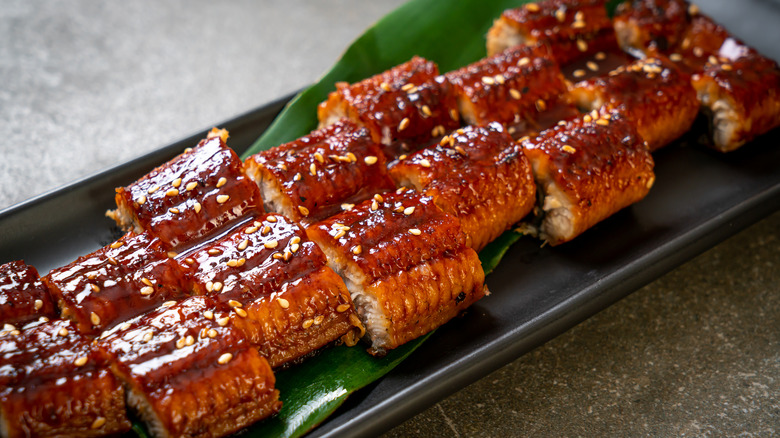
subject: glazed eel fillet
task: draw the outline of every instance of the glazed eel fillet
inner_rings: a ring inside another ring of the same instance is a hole
[[[342,205],[351,205],[369,198],[375,194],[395,189],[387,174],[386,159],[381,147],[373,141],[367,130],[346,119],[337,122],[294,141],[259,153],[247,159],[245,163],[246,173],[260,187],[266,210],[279,213],[306,226],[332,215],[342,210]]]
[[[121,228],[139,233],[146,231],[159,238],[167,248],[177,250],[190,244],[217,230],[228,226],[238,218],[262,211],[262,203],[258,188],[244,173],[243,164],[234,151],[226,146],[227,131],[214,128],[206,139],[128,186],[116,189],[117,210],[105,213],[117,222]]]
[[[522,139],[520,144],[531,163],[538,190],[540,191],[542,220],[538,230],[539,237],[554,246],[571,240],[589,228],[618,211],[640,200],[648,193],[654,182],[653,161],[646,144],[631,123],[618,113],[599,113],[595,111],[581,118],[559,124],[536,137]]]
[[[324,251],[332,268],[343,277],[361,320],[365,326],[371,346],[369,352],[376,355],[381,355],[444,324],[487,293],[482,267],[475,251],[465,245],[465,239],[457,219],[436,207],[432,198],[421,195],[413,190],[404,188],[375,197],[307,228],[307,233]]]
[[[187,276],[193,279],[194,288],[229,310],[229,320],[270,363],[275,368],[301,358],[341,338],[347,345],[354,345],[364,331],[343,281],[327,264],[323,252],[308,238],[300,225],[280,215],[269,214],[258,217],[252,217],[229,233],[177,258]]]
[[[459,115],[455,97],[447,80],[441,76],[435,63],[416,56],[409,61],[377,75],[351,85],[345,82],[336,82],[336,91],[331,92],[327,100],[319,105],[317,113],[322,128],[345,118],[367,129],[375,142],[381,144],[388,160],[392,160],[422,147],[439,137],[459,127]]]
[[[108,358],[103,351],[94,345],[92,339],[80,333],[73,322],[66,320],[51,320],[43,316],[40,321],[31,323],[25,328],[0,336],[0,435],[9,438],[36,436],[89,437],[117,434],[128,431],[131,425],[126,416],[124,393],[121,384],[110,371]]]
[[[524,154],[500,124],[495,122],[483,127],[464,127],[443,138],[439,144],[419,151],[393,164],[389,172],[399,186],[411,187],[433,198],[436,205],[459,219],[461,227],[466,237],[466,245],[478,251],[528,214],[534,206],[536,191],[530,164]]]
[[[41,280],[36,268],[26,264],[22,261],[13,261],[0,266],[0,324],[13,326],[25,324],[42,316],[50,318],[57,315],[56,307],[47,287]],[[14,330],[16,327],[4,327],[4,330]]]
[[[710,120],[710,136],[713,147],[722,152],[732,151],[758,136],[780,125],[780,69],[777,64],[730,35],[727,30],[699,11],[698,7],[683,0],[637,0],[624,5],[615,19],[615,25],[619,40],[624,49],[652,56],[657,53],[665,54],[685,71],[692,75],[692,84],[696,92],[703,112]]]
[[[499,122],[507,126],[510,133],[518,138],[533,131],[537,132],[549,127],[559,120],[575,117],[579,112],[568,102],[565,81],[547,46],[540,44],[529,46],[518,46],[496,54],[445,75],[455,91],[461,116],[467,124],[482,125],[492,122]]]
[[[211,297],[197,296],[178,302],[171,302],[147,314],[122,324],[97,343],[112,358],[112,368],[127,390],[127,403],[147,425],[152,435],[160,437],[209,437],[226,435],[275,413],[280,409],[279,394],[274,387],[275,379],[267,360],[251,347],[241,331],[229,322],[230,310],[216,302]]]
[[[573,85],[570,91],[573,99],[584,113],[606,107],[618,109],[624,116],[636,126],[640,136],[647,142],[651,152],[663,147],[681,136],[690,129],[698,114],[699,102],[690,81],[690,76],[684,73],[668,59],[660,56],[635,61],[628,65],[619,67],[605,75],[582,81]]]

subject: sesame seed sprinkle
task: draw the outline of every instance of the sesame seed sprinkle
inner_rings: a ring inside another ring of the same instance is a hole
[[[145,334],[142,340],[145,342],[150,342],[153,337],[153,333],[154,332],[150,331],[146,333]]]
[[[424,116],[429,117],[432,115],[432,111],[430,109],[427,105],[423,105],[421,108],[421,110]]]
[[[312,163],[309,168],[309,170],[310,174],[314,176],[317,175],[317,168],[315,164],[313,163]]]
[[[564,22],[566,17],[566,12],[564,8],[560,8],[555,11],[555,15],[556,19],[560,22]]]
[[[398,126],[398,130],[399,132],[402,131],[408,127],[410,123],[410,120],[407,118],[403,118],[405,119],[402,119]]]
[[[186,184],[185,189],[188,191],[190,191],[196,188],[198,184],[198,183],[193,181]]]
[[[238,246],[238,249],[243,251],[244,250],[248,247],[249,241],[248,239],[244,239]]]
[[[281,308],[285,309],[289,308],[289,301],[283,298],[277,298],[277,301]]]
[[[195,340],[193,336],[189,335],[185,338],[185,342],[187,346],[190,346],[194,344],[195,342]]]
[[[178,349],[180,349],[184,347],[186,343],[186,339],[185,338],[181,338],[176,341],[175,346]]]
[[[100,324],[101,320],[99,316],[95,312],[91,312],[90,316],[90,320],[91,322],[94,326],[98,326]]]
[[[226,326],[229,323],[230,319],[230,318],[226,316],[227,317],[219,318],[217,321],[218,325],[222,327]]]
[[[421,230],[420,230],[416,228],[413,228],[409,230],[409,232],[410,234],[418,236],[421,235]]]
[[[158,186],[154,186],[147,190],[148,195],[149,194],[152,194],[159,190],[161,188]]]
[[[609,124],[609,120],[605,119],[599,119],[595,121],[596,124],[602,126],[608,126]]]
[[[375,164],[378,160],[379,159],[375,156],[367,156],[364,158],[364,162],[369,165],[371,165]]]
[[[278,241],[274,240],[267,242],[264,243],[264,247],[268,249],[272,249],[277,247],[278,245]]]
[[[74,365],[75,365],[78,367],[85,365],[87,362],[88,358],[84,356],[81,356],[74,361]]]
[[[509,91],[510,96],[515,99],[518,100],[521,98],[521,93],[517,90],[513,88],[512,87]]]
[[[376,200],[372,200],[371,207],[370,207],[372,211],[376,211],[379,207],[379,206]]]
[[[62,327],[58,332],[58,335],[63,337],[68,335],[69,333],[69,332],[66,327]]]
[[[525,5],[525,9],[526,9],[531,12],[537,12],[541,9],[540,8],[536,3],[529,3]]]
[[[578,69],[573,72],[573,76],[576,78],[580,78],[585,76],[586,74],[585,70],[581,69]]]
[[[140,289],[140,291],[141,295],[146,296],[150,295],[154,292],[154,288],[150,286],[146,286]]]
[[[324,320],[324,315],[318,315],[314,320],[314,325],[320,325]]]
[[[216,201],[221,204],[226,202],[230,199],[229,195],[219,195],[218,197],[217,195]]]
[[[214,256],[222,254],[222,250],[216,248],[212,248],[207,251],[208,254]]]
[[[407,91],[415,87],[415,85],[411,83],[405,83],[401,88],[401,90],[406,91]]]
[[[311,327],[312,326],[314,321],[312,319],[308,319],[303,322],[302,327],[303,329],[307,329]]]
[[[346,203],[342,203],[341,206],[342,210],[348,211],[352,210],[353,207],[354,209],[354,204]]]
[[[212,329],[208,329],[207,334],[208,337],[213,339],[214,338],[218,335],[218,333],[215,329],[211,328]]]
[[[547,107],[545,101],[541,99],[540,99],[536,101],[535,105],[537,110],[541,112],[546,110]]]
[[[173,188],[175,189],[170,189],[166,191],[165,195],[170,197],[175,196],[177,196],[179,193],[178,189],[177,189]]]
[[[218,292],[222,289],[223,285],[221,282],[214,282],[213,285],[213,290],[217,292]]]
[[[242,303],[239,302],[235,300],[229,300],[228,304],[232,307],[241,307],[243,306]]]
[[[202,207],[200,203],[199,202],[195,202],[194,207],[195,212],[198,213],[200,212]]]
[[[110,248],[115,249],[116,249],[122,246],[123,244],[123,242],[119,241],[114,241],[110,246]]]
[[[172,301],[167,301],[162,304],[162,307],[170,307],[176,304],[176,301],[170,300]]]
[[[337,312],[342,313],[350,308],[349,304],[343,303],[345,304],[340,304],[340,305],[336,307]]]
[[[247,317],[247,313],[244,309],[236,307],[234,310],[239,316],[243,318]]]
[[[562,148],[563,151],[568,153],[571,154],[572,154],[576,152],[576,149],[573,147],[569,145],[564,145]]]
[[[522,57],[517,63],[518,66],[522,66],[526,65],[530,63],[530,58],[526,57]]]
[[[173,207],[174,208],[169,208],[169,212],[173,214],[179,214],[180,212],[181,211],[177,208]]]
[[[271,232],[271,228],[269,225],[265,225],[261,231],[261,235],[265,235]]]
[[[219,188],[223,186],[227,183],[227,179],[224,177],[220,177],[216,184],[216,187]]]
[[[588,61],[586,64],[587,68],[594,72],[598,70],[598,64],[592,61]]]
[[[419,163],[422,167],[426,167],[427,168],[431,167],[431,164],[429,160],[427,159],[421,159],[419,162]]]
[[[290,251],[293,253],[297,252],[299,250],[300,246],[298,243],[294,243],[290,245]]]
[[[258,228],[257,226],[250,226],[252,227],[247,227],[244,231],[245,234],[252,234],[256,232],[257,232]]]
[[[588,45],[586,41],[579,39],[578,39],[576,44],[579,50],[579,51],[583,52],[587,51],[588,47]]]
[[[383,82],[380,84],[380,88],[385,91],[387,92],[391,91],[390,85],[385,82]]]
[[[135,201],[140,205],[144,204],[146,201],[146,196],[142,195]]]
[[[595,55],[595,59],[598,60],[605,60],[606,58],[606,54],[603,52],[597,52]]]
[[[210,320],[213,319],[214,315],[212,311],[211,310],[208,310],[204,311],[204,317]]]
[[[306,207],[300,205],[297,207],[301,215],[302,215],[305,217],[307,217],[308,216],[310,212],[309,211]]]
[[[406,215],[410,215],[415,212],[415,207],[413,206],[411,206],[404,209],[403,212]]]

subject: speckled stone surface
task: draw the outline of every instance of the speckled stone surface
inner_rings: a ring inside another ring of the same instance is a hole
[[[363,29],[402,1],[332,0],[325,2],[279,0],[220,2],[200,1],[132,2],[5,0],[0,10],[0,128],[4,134],[0,147],[0,209],[142,154],[282,96],[316,80]],[[771,436],[780,434],[780,212],[658,280],[563,335],[443,401],[387,434],[391,436]],[[731,30],[738,34],[741,26],[764,25],[768,36],[762,45],[780,41],[780,28],[776,24],[739,22]],[[719,11],[703,2],[702,9],[718,17]]]

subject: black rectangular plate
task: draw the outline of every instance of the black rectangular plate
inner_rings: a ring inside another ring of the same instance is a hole
[[[464,317],[456,319],[437,331],[419,350],[384,378],[352,396],[333,416],[310,434],[337,437],[376,435],[552,338],[703,251],[780,208],[780,130],[775,130],[727,156],[699,147],[676,144],[656,153],[656,185],[645,200],[611,217],[572,242],[556,248],[540,248],[537,240],[523,239],[510,249],[498,268],[486,279],[492,295],[475,304]],[[114,187],[126,185],[204,137],[204,131],[134,160],[0,212],[0,263],[23,258],[43,272],[67,263],[112,241],[120,233],[103,214],[113,206]],[[231,131],[231,146],[240,154],[259,136],[290,97],[285,98],[218,125]],[[751,44],[763,41],[761,27],[747,28],[740,36]],[[768,56],[780,60],[780,47],[762,47]]]

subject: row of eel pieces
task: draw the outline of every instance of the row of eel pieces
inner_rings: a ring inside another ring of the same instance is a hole
[[[297,140],[257,154],[243,162],[226,144],[228,132],[214,128],[205,140],[116,193],[117,209],[106,213],[128,232],[116,241],[40,278],[35,268],[16,260],[0,267],[0,432],[4,436],[102,436],[129,430],[128,409],[156,436],[223,436],[276,413],[281,407],[272,369],[295,365],[326,345],[368,342],[370,354],[381,355],[440,326],[488,293],[477,252],[503,232],[517,226],[554,246],[567,242],[615,212],[644,198],[654,183],[652,152],[687,133],[700,113],[710,117],[710,144],[725,153],[780,125],[780,72],[776,64],[729,35],[726,30],[685,1],[644,0],[622,5],[614,19],[608,18],[603,0],[549,0],[505,11],[488,33],[488,58],[441,76],[435,64],[419,57],[355,84],[340,83],[318,110],[321,128]]]

